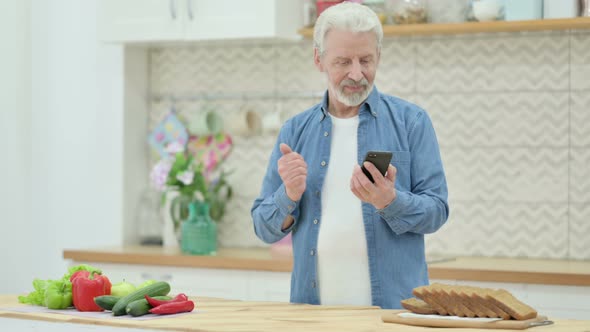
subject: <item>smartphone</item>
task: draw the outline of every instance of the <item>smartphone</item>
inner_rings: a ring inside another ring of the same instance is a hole
[[[392,156],[392,152],[382,151],[368,151],[363,162],[363,165],[365,161],[373,163],[383,176],[385,176],[387,170],[391,160]],[[374,180],[372,176],[369,171],[365,169],[365,167],[361,164],[361,168],[363,172],[369,179],[374,184]]]

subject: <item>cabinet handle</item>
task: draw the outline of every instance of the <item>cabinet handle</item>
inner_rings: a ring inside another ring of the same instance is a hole
[[[189,19],[192,21],[194,17],[193,10],[192,0],[187,0],[187,6]]]
[[[172,19],[176,20],[177,16],[176,7],[176,0],[169,0],[169,8]]]

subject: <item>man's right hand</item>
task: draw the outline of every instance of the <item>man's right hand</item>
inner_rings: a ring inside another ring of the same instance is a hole
[[[291,200],[296,201],[300,200],[306,188],[307,170],[307,165],[303,157],[298,153],[293,151],[287,144],[281,143],[280,146],[280,150],[283,155],[278,161],[278,172],[285,186],[287,195]]]

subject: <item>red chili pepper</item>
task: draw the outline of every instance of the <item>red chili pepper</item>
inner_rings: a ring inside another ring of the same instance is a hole
[[[164,314],[173,314],[192,311],[194,308],[194,302],[189,300],[185,301],[179,302],[172,302],[160,305],[149,310],[150,313],[163,315]]]
[[[183,302],[188,300],[188,298],[184,293],[180,293],[172,299],[168,300],[161,300],[155,299],[149,296],[150,295],[145,295],[145,298],[152,307],[156,307],[165,304],[175,302]]]
[[[111,291],[111,284],[107,277],[94,273],[91,277],[89,273],[84,277],[85,273],[82,273],[72,280],[72,290],[73,304],[78,311],[104,311],[93,301],[96,296],[109,295]]]

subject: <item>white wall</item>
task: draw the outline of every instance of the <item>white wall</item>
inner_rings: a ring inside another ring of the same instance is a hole
[[[123,49],[119,46],[98,44],[96,33],[96,1],[58,0],[31,0],[30,8],[20,0],[2,1],[0,20],[14,20],[11,28],[3,30],[14,44],[25,44],[9,53],[8,75],[2,75],[3,85],[14,86],[13,101],[2,110],[8,110],[7,120],[3,112],[2,124],[15,121],[18,125],[9,130],[17,144],[9,147],[9,155],[8,173],[2,169],[2,197],[0,215],[2,226],[2,263],[11,263],[10,268],[1,274],[0,293],[20,293],[30,291],[32,278],[58,278],[66,271],[66,263],[62,257],[63,248],[81,248],[122,244],[123,234],[122,228],[123,92]],[[14,15],[15,9],[23,17],[30,17],[30,26],[27,20]],[[20,32],[30,30],[30,37]]]
[[[34,251],[29,245],[34,238],[30,222],[31,146],[31,108],[30,98],[31,92],[30,51],[30,1],[22,0],[12,1],[0,1],[0,38],[3,44],[0,60],[0,139],[1,156],[0,161],[0,263],[3,267],[0,276],[0,293],[21,288],[24,284],[20,279],[30,276],[34,268],[24,264],[12,265],[16,262],[30,261]]]

